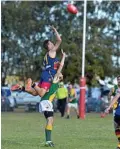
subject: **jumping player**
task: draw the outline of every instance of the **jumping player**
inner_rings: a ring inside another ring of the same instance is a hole
[[[36,96],[39,95],[40,97],[39,93],[36,88],[37,88],[37,84],[36,83],[32,83],[32,79],[29,78],[31,82],[30,84],[32,85],[30,86],[30,90],[26,90],[26,87],[22,86],[18,84],[16,87],[13,86],[13,89],[10,90],[22,90],[22,91],[25,91],[33,95],[33,96]],[[62,58],[59,64],[59,68],[57,69],[56,75],[60,73],[64,65],[64,62],[66,57],[66,53],[65,52],[63,52],[63,50],[60,51],[62,52]],[[39,83],[38,83],[38,87],[39,87]],[[53,80],[51,81],[52,84]],[[36,87],[36,88],[35,87]],[[47,91],[48,92],[48,91]]]
[[[51,85],[51,81],[52,82],[55,75],[59,66],[59,61],[57,57],[56,56],[56,52],[58,49],[60,45],[62,40],[61,39],[60,35],[59,34],[54,26],[51,26],[52,29],[56,35],[56,40],[57,40],[55,44],[54,44],[49,40],[45,40],[43,44],[44,48],[48,50],[48,51],[45,56],[44,59],[43,64],[43,68],[40,81],[38,85],[34,84],[34,88],[35,89],[31,88],[32,84],[32,82],[31,78],[28,79],[26,84],[25,87],[25,91],[28,91],[26,92],[33,94],[31,95],[36,95],[34,89],[37,91],[37,94],[42,97],[49,89]],[[19,85],[15,86],[18,88],[19,88]],[[15,88],[13,85],[13,89]]]

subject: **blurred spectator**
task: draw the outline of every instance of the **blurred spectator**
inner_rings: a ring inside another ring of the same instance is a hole
[[[101,91],[102,95],[108,95],[109,92],[112,87],[114,87],[114,85],[106,80],[102,80],[99,76],[96,76],[96,80],[98,81],[101,86]]]
[[[114,86],[110,91],[108,95],[109,100],[113,100],[111,99],[118,94],[119,92],[120,94],[120,75],[118,76],[117,77],[117,85],[114,85]],[[116,101],[113,106],[113,115],[115,111],[114,109],[118,106],[117,105],[118,103]]]
[[[58,99],[57,102],[57,107],[61,114],[61,117],[64,117],[66,105],[66,103],[68,95],[68,91],[66,87],[64,87],[64,83],[62,82],[60,82],[59,85],[59,87],[56,93],[56,98]]]
[[[101,102],[100,98],[101,96],[101,92],[100,88],[96,87],[89,87],[87,90],[86,99],[87,97],[86,107],[86,111],[89,112],[91,111],[100,112],[100,106]]]
[[[79,113],[77,99],[77,95],[75,89],[72,84],[70,84],[68,90],[68,98],[67,111],[67,119],[71,118],[70,117],[70,112],[71,108],[74,108],[76,112],[77,116],[78,119],[79,117]]]
[[[96,79],[99,83],[101,87],[101,97],[100,110],[101,112],[105,112],[104,111],[108,106],[109,100],[108,99],[108,95],[110,91],[110,90],[113,86],[113,84],[109,82],[107,81],[109,80],[103,80],[98,76],[96,76]]]
[[[114,85],[114,86],[110,91],[108,96],[110,100],[112,95],[113,96],[114,96],[118,93],[120,93],[120,75],[118,76],[117,77],[117,85]]]

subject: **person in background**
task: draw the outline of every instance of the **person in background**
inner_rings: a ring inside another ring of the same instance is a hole
[[[114,85],[114,86],[110,91],[108,95],[109,102],[110,100],[111,102],[111,98],[115,96],[116,94],[120,93],[120,75],[118,75],[117,78],[117,85]],[[113,109],[113,115],[114,113],[114,107],[115,109],[117,105],[117,101],[115,104],[114,102]]]
[[[106,108],[105,112],[108,113],[112,107],[113,111],[113,115],[114,125],[115,133],[118,139],[119,143],[117,149],[120,149],[120,75],[118,75],[117,78],[117,85],[114,85],[114,86],[110,91],[108,95],[109,101],[111,101],[111,103],[107,109]]]
[[[61,117],[64,117],[65,113],[67,99],[68,95],[68,91],[66,87],[64,87],[64,83],[62,82],[60,82],[59,85],[59,87],[56,93],[57,103],[57,107],[61,114]]]
[[[68,88],[68,98],[67,111],[67,117],[65,118],[69,119],[70,118],[70,114],[71,108],[74,108],[76,112],[78,120],[79,118],[79,112],[78,108],[77,95],[75,89],[71,83]]]
[[[109,100],[108,96],[111,89],[114,85],[109,81],[107,79],[103,80],[98,76],[96,74],[96,79],[100,85],[101,97],[100,99],[102,99],[98,101],[100,101],[100,106],[99,104],[100,110],[101,114],[100,112],[100,117],[103,118],[106,116],[104,113],[105,110],[108,106],[110,100]]]
[[[105,111],[105,113],[109,113],[110,109],[114,106],[115,103],[117,103],[117,105],[115,109],[114,110],[114,125],[115,133],[119,143],[118,144],[117,149],[120,149],[120,93],[118,93],[113,99],[108,107]]]

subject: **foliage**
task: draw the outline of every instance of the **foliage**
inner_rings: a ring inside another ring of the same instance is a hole
[[[18,75],[22,78],[31,77],[35,80],[38,80],[40,76],[42,62],[43,56],[47,51],[43,50],[42,44],[45,39],[48,38],[55,41],[55,37],[49,29],[49,25],[54,25],[62,36],[62,43],[60,48],[64,49],[68,56],[66,60],[65,67],[63,71],[65,81],[73,81],[76,79],[78,80],[81,75],[82,59],[82,50],[83,18],[83,1],[76,1],[75,4],[79,9],[79,13],[76,15],[71,14],[67,12],[66,7],[67,2],[57,1],[7,1],[1,3],[2,7],[1,19],[2,25],[1,33],[2,51],[2,81],[4,85],[4,80],[7,75]],[[101,4],[88,1],[87,10],[87,29],[86,40],[87,38],[86,48],[85,72],[88,73],[88,72],[102,76],[113,76],[119,73],[120,66],[119,62],[120,52],[120,37],[119,30],[120,8],[119,6],[120,2],[115,2],[103,1]],[[116,56],[116,62],[113,62],[113,56]],[[61,57],[60,52],[58,52],[58,56]]]

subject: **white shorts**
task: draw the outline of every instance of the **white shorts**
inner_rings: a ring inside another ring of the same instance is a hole
[[[68,103],[68,107],[70,108],[74,107],[73,108],[77,109],[78,108],[78,104],[76,103]]]
[[[39,107],[39,112],[49,111],[53,111],[53,104],[48,100],[44,100],[40,102]]]

